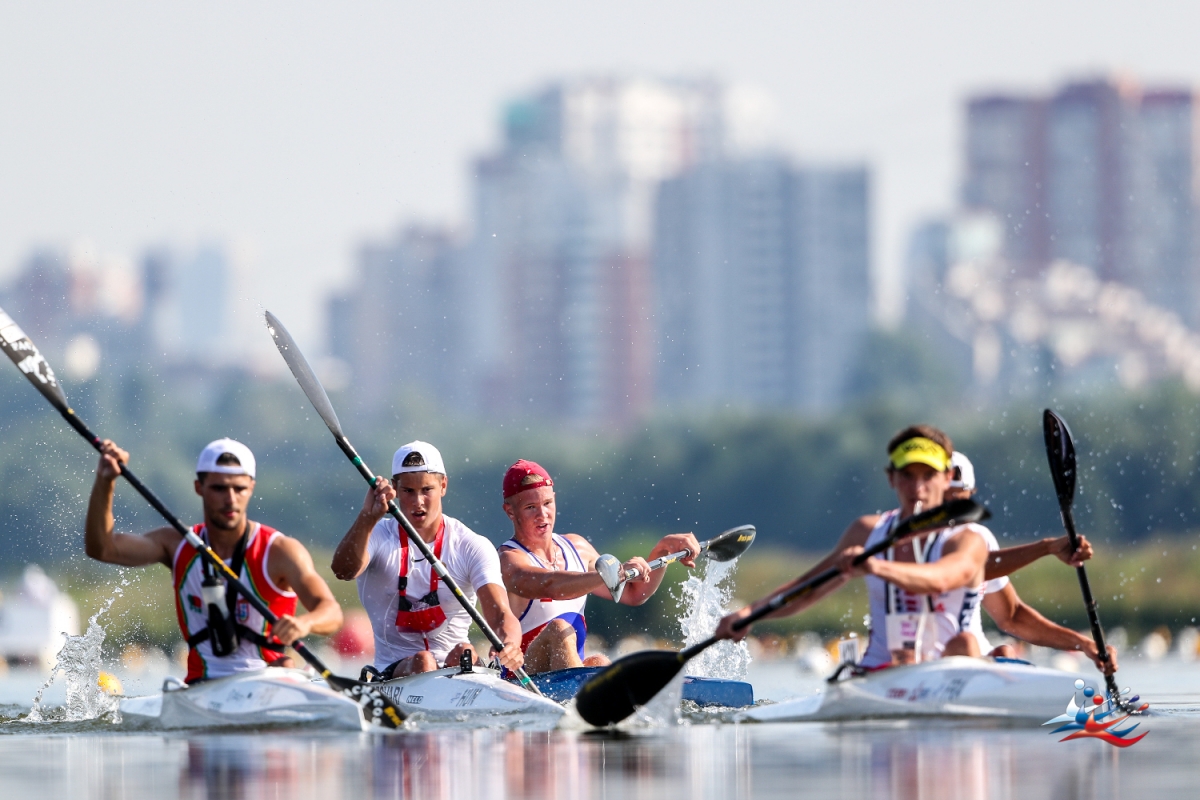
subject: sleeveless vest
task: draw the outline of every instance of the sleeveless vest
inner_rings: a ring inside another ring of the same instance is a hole
[[[575,630],[579,659],[583,659],[587,630],[584,612],[587,594],[577,598],[566,600],[558,600],[551,598],[532,599],[527,607],[519,616],[522,632],[521,648],[524,653],[530,644],[549,623],[556,619],[563,619]],[[552,533],[552,540],[563,555],[566,572],[587,573],[587,568],[573,544],[567,538]],[[535,555],[513,538],[500,545],[501,548],[520,549],[530,556],[538,565],[546,569],[551,569]]]
[[[208,610],[203,598],[202,587],[204,576],[203,557],[185,538],[177,548],[172,563],[172,571],[178,623],[188,648],[186,683],[230,675],[239,672],[261,669],[284,657],[282,644],[269,634],[269,623],[240,593],[235,599],[233,619],[240,641],[233,653],[220,658],[213,654],[208,627]],[[297,594],[278,589],[267,574],[267,561],[271,545],[281,533],[267,526],[251,522],[246,537],[244,560],[239,575],[242,582],[278,616],[295,614]],[[207,539],[205,525],[197,524],[192,529],[200,538]],[[232,587],[226,586],[226,594],[234,594]]]

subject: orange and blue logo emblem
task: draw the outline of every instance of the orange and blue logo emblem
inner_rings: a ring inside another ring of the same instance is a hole
[[[1050,734],[1069,733],[1061,741],[1089,738],[1099,739],[1111,745],[1123,748],[1132,746],[1146,736],[1149,730],[1135,736],[1131,735],[1142,723],[1136,723],[1123,728],[1118,726],[1130,718],[1130,713],[1115,704],[1112,697],[1099,695],[1081,679],[1075,682],[1076,691],[1068,703],[1065,713],[1047,721],[1043,725],[1061,724]],[[1147,710],[1150,704],[1144,703],[1135,710],[1141,712]],[[1134,695],[1128,702],[1130,706],[1140,699]],[[1083,697],[1082,702],[1077,702],[1081,689]]]

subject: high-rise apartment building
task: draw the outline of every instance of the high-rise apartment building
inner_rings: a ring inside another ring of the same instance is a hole
[[[1067,84],[1049,97],[984,95],[968,101],[963,203],[968,211],[990,211],[1005,226],[1004,256],[1023,277],[1036,277],[1053,260],[1064,259],[1093,268],[1102,279],[1126,283],[1194,325],[1200,324],[1200,277],[1195,228],[1200,211],[1195,96],[1191,90],[1143,90],[1128,81],[1099,80]]]
[[[587,79],[562,83],[508,105],[501,150],[475,162],[474,235],[464,251],[462,302],[473,310],[464,324],[466,371],[475,381],[467,407],[477,412],[507,416],[545,416],[577,422],[621,422],[647,409],[652,399],[652,304],[648,263],[655,193],[660,181],[722,154],[724,135],[723,92],[711,82]]]
[[[676,408],[704,409],[727,406],[825,411],[843,399],[870,326],[869,228],[869,177],[865,168],[800,168],[775,155],[701,165],[663,184],[657,205],[654,265],[657,299],[659,396]]]

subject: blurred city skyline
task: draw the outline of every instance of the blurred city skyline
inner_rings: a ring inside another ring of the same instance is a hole
[[[134,258],[158,243],[194,249],[215,241],[237,249],[252,278],[239,290],[245,315],[270,305],[307,341],[319,342],[325,294],[349,282],[358,245],[414,220],[469,224],[469,159],[495,147],[503,103],[566,76],[710,77],[743,88],[774,116],[759,138],[803,160],[861,162],[872,168],[872,250],[877,315],[895,321],[903,302],[900,278],[909,232],[924,217],[954,211],[962,179],[963,102],[968,95],[1007,90],[1045,92],[1067,80],[1125,71],[1147,84],[1191,85],[1200,75],[1200,59],[1177,5],[1162,3],[1008,3],[1002,7],[969,9],[938,1],[895,6],[872,2],[803,9],[782,3],[757,7],[609,4],[597,15],[547,4],[408,9],[366,3],[345,7],[168,8],[153,4],[78,8],[12,5],[0,10],[0,104],[9,112],[0,139],[0,277],[9,280],[36,249],[92,241],[96,251]]]

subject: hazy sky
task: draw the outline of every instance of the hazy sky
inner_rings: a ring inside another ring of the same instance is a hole
[[[884,271],[897,266],[912,222],[953,206],[958,178],[961,99],[970,92],[990,88],[1047,89],[1063,79],[1118,69],[1146,82],[1196,82],[1200,74],[1195,28],[1200,12],[1179,1],[971,3],[941,0],[804,2],[665,1],[434,3],[366,2],[0,2],[0,276],[9,275],[33,246],[89,239],[102,251],[136,254],[148,243],[235,239],[248,245],[259,274],[246,296],[277,311],[301,338],[318,333],[321,293],[348,275],[356,243],[411,219],[467,221],[469,157],[495,142],[499,106],[505,98],[566,74],[709,75],[763,88],[778,104],[777,140],[800,159],[862,160],[874,166],[874,261]]]

